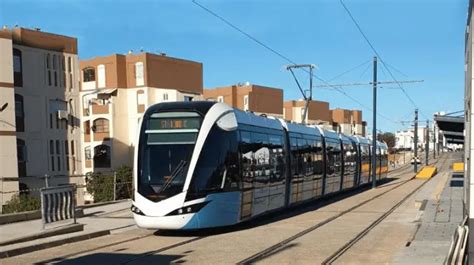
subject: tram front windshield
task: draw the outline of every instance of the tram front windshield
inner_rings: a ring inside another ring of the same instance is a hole
[[[142,195],[153,201],[159,201],[180,193],[183,189],[185,180],[195,143],[201,124],[202,118],[198,113],[190,112],[164,112],[151,114],[144,122],[144,128],[141,133],[139,146],[138,169],[138,192]]]

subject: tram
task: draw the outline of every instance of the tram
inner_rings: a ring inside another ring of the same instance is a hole
[[[146,228],[178,230],[189,230],[233,225],[267,213],[355,188],[371,183],[371,144],[368,139],[356,136],[347,136],[313,126],[305,126],[270,117],[264,117],[232,108],[223,103],[203,101],[199,102],[180,102],[160,103],[149,107],[142,118],[134,156],[134,197],[131,209],[136,223],[139,227]],[[377,142],[377,180],[385,178],[388,171],[387,144]]]

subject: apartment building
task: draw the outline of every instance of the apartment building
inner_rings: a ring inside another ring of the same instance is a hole
[[[332,120],[334,124],[335,130],[341,133],[348,135],[358,135],[365,136],[365,132],[366,130],[364,124],[362,120],[362,111],[358,110],[350,110],[337,108],[332,110],[331,111]]]
[[[313,124],[320,125],[326,129],[332,129],[332,120],[331,113],[329,107],[329,103],[327,102],[313,100],[308,103],[308,109],[306,115],[306,120],[308,124]],[[299,123],[301,123],[303,118],[306,102],[305,100],[290,100],[284,102],[284,119]]]
[[[76,38],[43,32],[38,29],[15,28],[11,29],[4,27],[0,32],[0,144],[1,165],[0,170],[4,192],[28,188],[36,188],[44,186],[44,176],[62,175],[67,176],[82,173],[80,157],[80,131],[78,119],[79,102],[77,42]],[[2,204],[8,200],[8,196],[3,193]],[[62,181],[68,181],[66,177]],[[59,183],[50,183],[54,185]]]
[[[83,154],[83,172],[102,171],[109,171],[123,165],[132,166],[134,143],[140,119],[147,107],[160,102],[202,100],[203,86],[203,68],[202,63],[149,53],[142,53],[136,54],[130,53],[126,55],[116,54],[103,57],[97,57],[80,62],[81,84],[80,98],[81,106],[81,122]]]
[[[268,87],[247,83],[209,89],[204,89],[204,98],[207,100],[212,100],[225,103],[233,107],[246,111],[251,111],[257,114],[264,114],[282,118],[283,116],[283,89]]]

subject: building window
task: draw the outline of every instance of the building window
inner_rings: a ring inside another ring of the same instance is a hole
[[[164,93],[163,96],[163,101],[168,101],[168,93]]]
[[[74,157],[75,153],[75,147],[74,140],[71,140],[71,155],[73,155]]]
[[[47,69],[51,69],[51,63],[50,54],[48,53],[46,57],[46,65]]]
[[[98,73],[98,87],[100,88],[104,88],[106,85],[106,76],[105,67],[104,65],[100,65],[97,67]]]
[[[245,95],[244,98],[244,109],[245,111],[249,110],[249,100],[248,95]]]
[[[14,86],[21,87],[22,87],[22,55],[21,51],[17,49],[13,49],[13,60],[14,80]]]
[[[139,90],[138,92],[137,90],[137,105],[145,105],[146,101],[146,97],[144,92],[143,90]]]
[[[69,155],[69,145],[67,140],[64,141],[65,154],[68,155]]]
[[[58,140],[56,140],[56,154],[59,155],[60,153],[60,141]]]
[[[68,60],[68,72],[71,73],[72,73],[72,61],[71,57],[68,57],[67,62]]]
[[[23,96],[19,95],[20,94],[15,94],[15,113],[16,131],[19,132],[24,132],[24,107]]]
[[[57,73],[55,70],[54,75],[54,86],[58,86],[58,82]]]
[[[17,139],[17,158],[19,163],[22,162],[26,162],[27,160],[27,151],[25,141],[21,139]]]
[[[94,147],[94,155],[93,159],[95,168],[110,168],[111,164],[111,160],[110,147],[106,145],[101,145]]]
[[[141,62],[137,62],[135,65],[135,72],[136,86],[143,86],[144,84],[144,70],[143,63]]]
[[[49,151],[50,155],[53,155],[54,153],[54,142],[55,141],[51,140],[49,142]]]
[[[95,69],[93,68],[85,68],[83,71],[83,82],[88,82],[95,81]]]
[[[95,120],[94,119],[93,126],[92,130],[96,133],[108,133],[109,131],[109,121],[106,119],[104,118],[100,118]]]
[[[189,96],[184,96],[184,101],[187,102],[194,100],[193,99],[193,97]]]
[[[53,58],[52,62],[53,68],[53,70],[56,70],[57,60],[56,55],[52,55],[54,56],[51,58]]]
[[[85,155],[85,159],[87,160],[91,160],[92,158],[91,152],[91,148],[89,145],[87,148],[86,146],[84,151]]]
[[[217,99],[218,102],[223,103],[224,101],[224,97],[222,96],[218,96]]]

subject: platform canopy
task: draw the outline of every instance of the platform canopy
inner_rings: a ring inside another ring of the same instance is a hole
[[[446,139],[447,143],[460,144],[464,144],[464,133],[463,135],[464,127],[464,121],[463,110],[458,112],[450,113],[443,115],[435,115],[435,121],[439,129]],[[455,115],[459,113],[463,113],[460,115]]]

